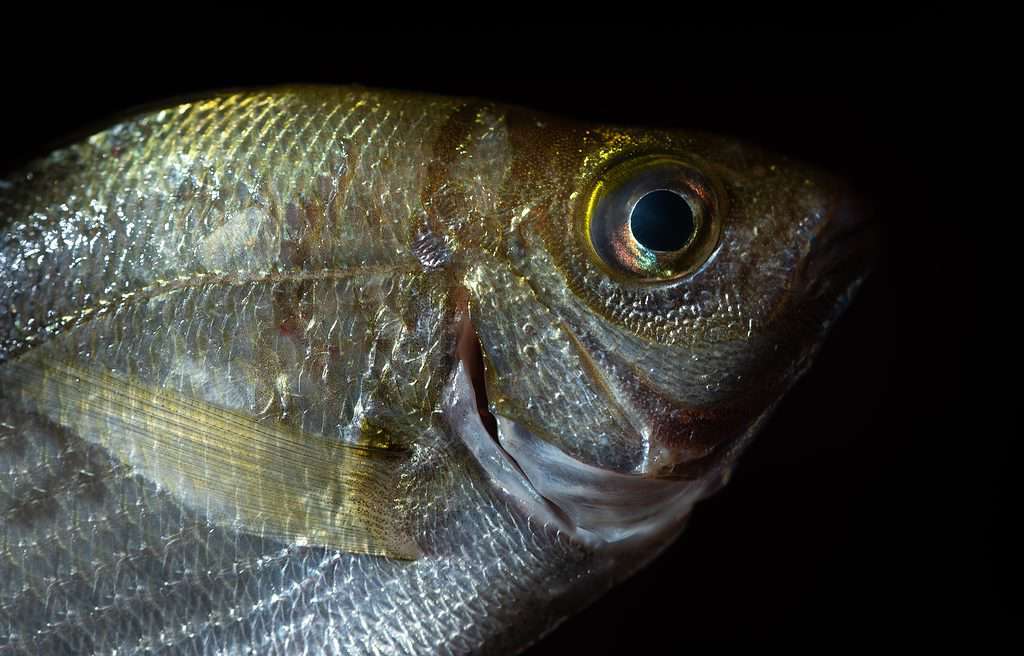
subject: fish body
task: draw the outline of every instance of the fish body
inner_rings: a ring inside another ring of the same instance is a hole
[[[655,556],[679,533],[694,502],[716,490],[782,394],[808,365],[817,345],[865,272],[847,237],[855,227],[836,182],[789,160],[716,136],[586,125],[481,101],[349,88],[287,87],[221,94],[140,114],[38,161],[0,186],[0,649],[16,652],[170,652],[501,653],[519,651]],[[641,223],[639,207],[652,208],[655,231]]]

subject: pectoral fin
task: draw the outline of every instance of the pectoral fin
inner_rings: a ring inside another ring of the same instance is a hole
[[[295,430],[281,423],[260,421],[251,416],[129,380],[123,376],[37,357],[6,363],[0,373],[4,396],[18,400],[87,440],[107,448],[111,454],[213,521],[241,531],[300,544],[318,545],[353,553],[414,560],[420,552],[397,518],[397,476],[404,455],[399,450],[346,444]]]

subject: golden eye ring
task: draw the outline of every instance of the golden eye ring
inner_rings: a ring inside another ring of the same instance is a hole
[[[590,253],[600,267],[613,276],[645,283],[673,281],[693,273],[709,259],[717,245],[720,232],[720,198],[710,180],[695,167],[671,155],[648,155],[620,162],[608,168],[594,183],[584,208],[583,231]]]

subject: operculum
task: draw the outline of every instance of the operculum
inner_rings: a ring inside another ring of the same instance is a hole
[[[642,461],[641,436],[623,413],[585,352],[579,349],[568,328],[561,319],[539,300],[527,280],[495,260],[485,259],[472,266],[466,275],[466,285],[470,292],[470,315],[481,344],[485,364],[487,395],[492,413],[516,422],[576,459],[593,466],[626,473],[635,471]]]

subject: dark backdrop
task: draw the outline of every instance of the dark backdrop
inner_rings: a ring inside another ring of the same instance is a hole
[[[999,594],[1008,592],[996,567],[995,500],[1006,488],[1004,446],[987,422],[968,348],[974,338],[980,276],[974,193],[964,179],[964,149],[976,135],[971,110],[986,102],[966,89],[974,71],[948,36],[931,36],[932,28],[885,33],[782,32],[775,28],[687,36],[680,27],[635,28],[629,38],[610,37],[607,29],[581,29],[570,39],[561,30],[528,28],[480,37],[473,30],[424,40],[410,34],[369,34],[321,44],[269,45],[265,39],[227,53],[153,37],[95,54],[98,40],[67,40],[68,53],[57,61],[20,52],[8,59],[6,98],[0,110],[0,172],[125,108],[207,89],[296,81],[360,84],[485,97],[586,119],[641,125],[693,128],[734,135],[804,159],[848,178],[862,191],[887,232],[884,258],[824,347],[816,366],[788,397],[721,493],[698,506],[684,535],[653,565],[559,628],[531,653],[577,650],[591,654],[684,649],[689,643],[751,637],[815,642],[827,647],[855,640],[888,645],[894,640],[944,644],[955,638],[987,642],[1010,618]]]

